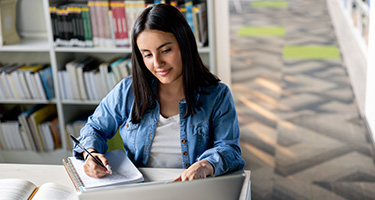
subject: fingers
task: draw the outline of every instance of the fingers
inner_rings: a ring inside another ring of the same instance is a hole
[[[107,173],[106,174],[107,169],[97,164],[94,159],[90,156],[89,156],[85,162],[83,166],[85,173],[89,176],[97,178],[104,177]],[[100,160],[104,165],[108,164],[108,160],[106,159],[104,155],[96,153],[92,155],[94,156]]]
[[[172,181],[170,182],[177,182],[182,181],[181,176],[178,177]]]
[[[103,164],[105,166],[109,164],[109,162],[103,154],[95,154],[95,155]]]
[[[213,175],[213,168],[211,164],[206,160],[202,160],[197,162],[192,165],[186,170],[177,178],[173,181],[192,181],[190,180],[205,178]]]

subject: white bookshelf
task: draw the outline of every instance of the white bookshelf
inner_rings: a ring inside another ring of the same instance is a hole
[[[108,60],[113,57],[132,53],[130,48],[84,48],[54,47],[53,40],[51,22],[49,11],[49,3],[54,1],[44,0],[19,0],[17,7],[17,29],[21,37],[21,41],[15,44],[0,47],[0,62],[10,63],[14,62],[21,63],[50,63],[53,73],[56,98],[52,100],[38,100],[0,99],[0,104],[4,106],[14,105],[19,105],[30,106],[38,104],[56,104],[63,147],[55,151],[47,152],[22,151],[8,150],[0,150],[0,162],[13,163],[53,164],[61,164],[61,159],[72,154],[68,147],[68,142],[65,135],[65,124],[75,119],[81,113],[87,111],[92,112],[99,103],[99,101],[91,101],[65,100],[61,99],[57,78],[57,73],[59,69],[63,67],[65,63],[81,55],[85,55],[89,54]],[[209,66],[212,72],[216,74],[216,61],[215,52],[214,15],[213,0],[207,0],[207,8],[209,40],[209,46],[200,48],[199,51],[205,64]]]
[[[375,66],[375,56],[374,58],[375,50],[375,1],[371,0],[370,6],[368,3],[370,0],[337,0],[333,1],[327,0],[333,22],[335,26],[337,36],[340,42],[341,41],[340,45],[348,71],[359,108],[360,113],[365,120],[371,134],[373,144],[375,145],[375,107],[373,102],[375,101]],[[353,13],[353,3],[355,3],[357,7],[357,11]],[[343,16],[341,20],[339,18]],[[366,34],[366,29],[368,29]]]
[[[375,5],[373,0],[372,2],[372,6],[370,6],[370,28],[369,45],[367,59],[368,60],[367,65],[366,89],[365,110],[365,114],[368,125],[369,128],[372,136],[373,143],[375,146],[375,104],[373,103],[375,100],[375,78],[374,80],[375,74],[375,20]]]

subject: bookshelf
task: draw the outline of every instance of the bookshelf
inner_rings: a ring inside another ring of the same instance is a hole
[[[375,87],[375,71],[374,69],[375,59],[374,55],[375,51],[375,19],[375,13],[374,0],[338,0],[334,1],[328,1],[328,5],[334,25],[336,30],[336,34],[339,40],[342,52],[355,95],[356,100],[359,106],[360,115],[365,119],[366,124],[369,129],[369,136],[373,145],[375,145],[375,107],[373,103],[375,99],[375,93],[373,88]]]
[[[57,109],[62,143],[62,148],[53,151],[43,152],[20,150],[8,150],[0,149],[0,162],[13,163],[54,164],[61,164],[61,159],[72,154],[65,134],[65,125],[74,120],[83,112],[92,112],[100,101],[98,100],[86,100],[88,101],[62,99],[58,78],[58,71],[64,67],[67,62],[84,55],[91,55],[103,60],[107,60],[117,56],[123,56],[131,53],[131,48],[107,48],[97,47],[89,48],[67,47],[58,47],[54,45],[51,21],[49,10],[50,4],[62,1],[48,0],[18,0],[17,7],[17,29],[21,39],[18,43],[0,47],[0,62],[7,63],[49,63],[52,68],[52,72],[55,94],[55,98],[47,100],[23,99],[0,99],[0,105],[6,108],[16,105],[25,108],[29,108],[37,104],[55,104]],[[215,68],[217,60],[215,51],[214,14],[214,0],[205,0],[207,4],[208,32],[208,46],[200,47],[199,51],[205,64],[208,66],[213,73],[217,73]],[[83,0],[78,0],[74,2],[88,2]]]
[[[370,6],[370,18],[371,18],[369,27],[370,31],[369,45],[367,59],[368,60],[367,67],[366,88],[365,110],[365,114],[367,122],[372,138],[373,145],[375,146],[375,107],[373,103],[375,100],[375,94],[374,90],[375,84],[375,79],[372,77],[375,77],[375,67],[374,69],[375,61],[375,57],[373,56],[375,53],[375,19],[374,21],[375,15],[375,8],[374,6]]]

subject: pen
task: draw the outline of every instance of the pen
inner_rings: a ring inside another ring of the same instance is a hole
[[[70,134],[71,139],[83,150],[87,152],[89,155],[90,156],[92,157],[97,164],[106,169],[108,170],[105,172],[112,175],[112,170],[110,165],[104,166],[103,163],[94,156],[85,148],[81,145],[80,144],[80,143],[76,138],[71,135]]]

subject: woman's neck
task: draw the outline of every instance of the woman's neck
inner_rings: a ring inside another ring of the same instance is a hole
[[[182,80],[182,76],[181,78],[169,84],[165,84],[159,83],[158,88],[158,96],[167,97],[171,99],[179,99],[179,101],[185,98],[184,90]]]
[[[158,87],[158,97],[160,105],[160,112],[163,116],[167,118],[171,116],[173,116],[179,113],[179,102],[184,99],[185,99],[185,96],[182,81],[181,82],[181,83],[170,84],[166,84],[166,85],[160,83]]]

